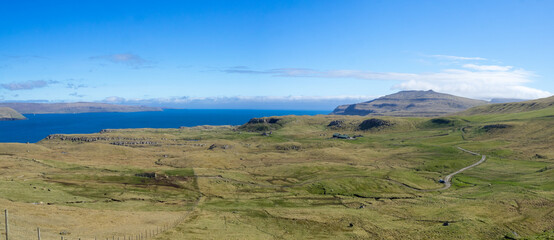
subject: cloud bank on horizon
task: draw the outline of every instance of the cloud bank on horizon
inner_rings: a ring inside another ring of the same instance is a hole
[[[431,57],[457,62],[458,68],[452,68],[444,69],[438,72],[414,73],[388,72],[381,72],[358,70],[318,70],[303,68],[279,68],[267,70],[252,70],[243,66],[226,69],[222,72],[234,74],[266,74],[277,77],[320,78],[375,80],[400,81],[400,83],[392,85],[391,89],[402,90],[431,90],[471,98],[486,100],[498,98],[534,99],[552,96],[550,92],[525,86],[525,84],[533,82],[532,78],[537,75],[533,72],[511,66],[477,64],[471,63],[458,63],[469,61],[485,61],[485,58],[442,55],[431,55]]]
[[[489,65],[482,63],[489,60],[481,57],[471,57],[444,55],[426,55],[425,57],[438,60],[440,64],[447,64],[454,67],[446,68],[436,72],[415,73],[395,72],[383,72],[345,69],[335,70],[318,70],[307,68],[278,68],[267,70],[255,70],[245,66],[230,67],[219,71],[228,74],[259,75],[267,75],[273,78],[293,78],[300,82],[304,79],[338,79],[345,82],[351,79],[367,81],[385,81],[390,82],[390,90],[431,90],[471,98],[486,100],[497,98],[524,99],[534,99],[552,96],[550,92],[526,86],[526,84],[531,83],[536,74],[521,68],[504,65]],[[171,96],[148,98],[127,98],[119,96],[110,96],[92,101],[119,104],[141,105],[174,108],[226,108],[230,109],[257,108],[277,109],[281,108],[294,109],[314,109],[318,110],[331,109],[339,105],[371,100],[383,95],[340,95],[318,96],[293,95],[283,96],[207,96],[203,97],[185,96]],[[76,90],[90,87],[85,84],[74,83],[70,81],[36,80],[0,84],[0,88],[10,91],[26,91],[38,88],[44,88],[62,85],[73,91],[67,95],[81,99],[87,95],[76,92]],[[127,66],[133,69],[140,69],[151,63],[138,55],[125,53],[121,54],[103,55],[90,57],[91,60],[99,60]]]
[[[273,109],[277,110],[281,109],[298,110],[331,110],[340,105],[365,101],[376,98],[376,96],[352,96],[347,96],[245,96],[223,97],[191,97],[187,96],[162,98],[151,98],[147,99],[141,98],[128,99],[115,96],[110,96],[99,102],[116,104],[137,105],[170,108],[214,109]]]

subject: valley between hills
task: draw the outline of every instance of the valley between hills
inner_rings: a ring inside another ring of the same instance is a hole
[[[482,105],[459,113],[437,117],[408,117],[329,115],[268,117],[253,119],[241,126],[203,126],[174,129],[107,129],[95,134],[52,135],[35,144],[0,143],[0,204],[11,212],[10,235],[15,239],[34,239],[39,226],[44,239],[111,239],[146,236],[150,239],[227,239],[540,239],[552,239],[554,233],[554,97],[526,102]],[[448,175],[473,165],[449,179]],[[448,189],[440,180],[452,185]]]

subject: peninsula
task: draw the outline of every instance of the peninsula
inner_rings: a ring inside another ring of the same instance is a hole
[[[0,107],[0,121],[13,120],[22,120],[26,119],[25,117],[18,112],[11,108],[7,107]]]

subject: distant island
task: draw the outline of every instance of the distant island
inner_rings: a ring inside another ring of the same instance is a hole
[[[11,108],[7,107],[0,107],[0,121],[18,120],[22,120],[26,119],[25,117],[18,112]]]
[[[0,103],[0,107],[6,107],[16,111],[22,114],[37,114],[60,113],[81,113],[104,112],[136,112],[159,111],[163,109],[155,107],[137,106],[119,105],[102,103],[80,102],[76,103]]]
[[[428,117],[444,115],[462,111],[474,107],[488,104],[490,102],[455,96],[448,94],[440,93],[431,90],[427,91],[401,91],[397,93],[388,95],[369,101],[355,104],[343,105],[337,107],[331,114],[336,115],[358,115],[363,116],[367,115],[378,116],[419,117]]]

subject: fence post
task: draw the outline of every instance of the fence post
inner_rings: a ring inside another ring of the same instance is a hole
[[[37,228],[37,234],[38,240],[41,240],[40,228],[38,226]]]
[[[5,209],[5,224],[6,236],[6,240],[9,240],[9,231],[8,216],[8,211],[9,210]]]

